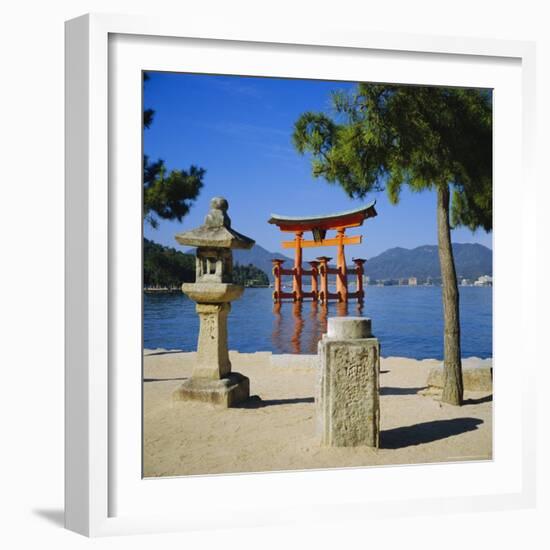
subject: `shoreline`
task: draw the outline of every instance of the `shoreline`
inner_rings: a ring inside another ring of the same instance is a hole
[[[269,354],[274,357],[296,358],[305,357],[309,358],[317,356],[314,354],[309,354],[301,353],[297,354],[291,353],[278,353],[267,350],[265,351],[260,350],[255,352],[240,352],[236,350],[229,350],[229,354],[238,354],[242,356],[246,356],[258,354]],[[143,356],[145,357],[157,354],[192,354],[196,351],[188,351],[177,348],[143,348]],[[419,358],[402,356],[396,356],[392,355],[386,356],[380,355],[381,360],[408,360],[420,362],[436,362],[441,363],[445,360],[432,357]],[[493,362],[493,356],[483,357],[474,355],[470,356],[465,356],[461,357],[461,361],[466,363],[475,361],[486,362]]]

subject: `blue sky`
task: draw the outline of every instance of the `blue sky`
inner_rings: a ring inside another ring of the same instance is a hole
[[[202,224],[211,197],[221,195],[227,198],[233,227],[270,251],[281,252],[280,241],[289,237],[267,222],[271,213],[291,215],[312,215],[351,209],[376,199],[378,216],[365,222],[363,226],[347,233],[364,235],[362,245],[349,246],[347,255],[370,258],[394,246],[409,248],[437,243],[436,222],[436,197],[434,192],[412,193],[405,187],[397,206],[390,205],[384,192],[372,194],[363,201],[350,199],[338,185],[328,184],[325,180],[312,178],[309,158],[300,156],[293,148],[291,141],[293,124],[305,110],[330,112],[329,94],[331,90],[353,89],[354,83],[265,78],[180,74],[176,73],[152,73],[144,89],[144,107],[156,110],[152,127],[144,132],[144,151],[152,161],[162,157],[169,169],[187,169],[192,164],[206,169],[205,184],[191,211],[181,223],[162,220],[156,230],[145,225],[145,236],[160,243],[179,248],[173,237],[176,233]],[[492,235],[480,230],[475,233],[463,228],[453,230],[453,242],[480,243],[492,248]],[[304,250],[304,259],[311,259],[322,254],[333,255],[331,249],[316,248]]]

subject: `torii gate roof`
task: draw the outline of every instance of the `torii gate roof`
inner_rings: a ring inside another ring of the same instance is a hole
[[[356,227],[361,225],[365,219],[377,216],[375,207],[376,201],[373,201],[367,205],[356,209],[323,215],[301,217],[272,214],[268,222],[276,225],[283,231],[307,231],[317,229],[330,229],[352,227]]]

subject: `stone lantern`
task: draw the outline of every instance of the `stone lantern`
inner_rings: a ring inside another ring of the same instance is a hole
[[[228,407],[249,397],[249,379],[238,373],[231,371],[227,342],[227,316],[230,310],[230,302],[239,298],[244,290],[244,286],[232,283],[232,249],[250,249],[254,244],[253,240],[231,229],[231,220],[227,214],[228,204],[226,198],[216,197],[210,201],[210,209],[202,226],[177,235],[176,240],[183,245],[197,247],[196,258],[196,283],[183,283],[182,290],[190,299],[196,302],[196,310],[200,319],[200,326],[197,349],[197,361],[190,379],[184,382],[174,393],[174,400],[191,400],[208,402]]]

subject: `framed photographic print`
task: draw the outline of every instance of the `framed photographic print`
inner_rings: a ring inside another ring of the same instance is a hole
[[[347,519],[427,512],[508,508],[532,505],[534,498],[534,434],[527,420],[534,405],[534,353],[527,321],[535,305],[523,264],[532,261],[534,183],[530,180],[534,109],[534,46],[528,43],[348,32],[302,33],[258,28],[245,33],[213,28],[184,30],[175,22],[134,17],[87,15],[66,23],[67,133],[66,524],[69,529],[92,535]],[[523,193],[509,191],[520,180]]]

